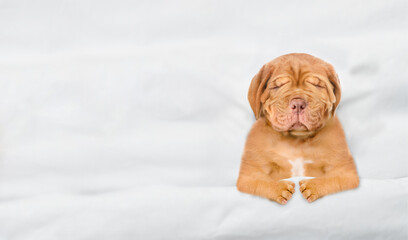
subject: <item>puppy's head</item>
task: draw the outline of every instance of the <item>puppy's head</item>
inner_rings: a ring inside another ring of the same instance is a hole
[[[256,118],[265,117],[276,131],[289,134],[295,136],[306,136],[311,135],[324,126],[327,120],[333,116],[341,98],[341,93],[339,81],[333,67],[322,60],[307,54],[300,54],[296,53],[281,56],[264,65],[252,80],[248,94],[249,101]]]

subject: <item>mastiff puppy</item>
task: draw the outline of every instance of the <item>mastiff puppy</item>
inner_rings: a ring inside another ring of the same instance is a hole
[[[242,160],[237,186],[239,191],[264,197],[285,205],[294,192],[295,183],[281,179],[302,176],[314,177],[315,178],[299,181],[300,189],[303,196],[310,203],[323,196],[345,190],[356,188],[359,184],[359,179],[352,155],[349,150],[341,124],[335,113],[341,97],[339,80],[332,66],[320,59],[307,54],[294,53],[279,57],[264,65],[254,77],[249,87],[248,98],[256,120],[247,138]]]

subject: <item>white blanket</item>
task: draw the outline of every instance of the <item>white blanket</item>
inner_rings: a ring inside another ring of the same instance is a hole
[[[273,1],[66,1],[37,0],[0,2],[0,240],[158,239],[408,239],[408,66],[408,22],[406,1],[290,1],[278,3]],[[341,81],[343,93],[338,113],[342,123],[361,178],[361,185],[358,189],[327,196],[311,204],[303,200],[298,190],[285,207],[264,199],[240,193],[234,188],[245,138],[254,120],[246,96],[251,77],[269,60],[289,52],[305,52],[324,59],[335,66]]]

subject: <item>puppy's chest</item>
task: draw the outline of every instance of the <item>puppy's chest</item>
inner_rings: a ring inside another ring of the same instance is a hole
[[[295,148],[289,147],[282,147],[276,149],[277,161],[276,163],[282,167],[284,171],[289,172],[291,177],[297,177],[310,176],[311,170],[316,168],[320,161],[314,158]]]
[[[305,170],[306,164],[312,164],[313,162],[313,160],[305,159],[300,157],[298,158],[292,159],[288,159],[291,169],[291,177],[300,177],[305,176]]]

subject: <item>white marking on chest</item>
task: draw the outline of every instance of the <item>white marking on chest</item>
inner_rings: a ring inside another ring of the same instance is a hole
[[[292,167],[291,171],[292,175],[291,177],[303,177],[305,173],[304,163],[311,163],[314,161],[310,160],[305,160],[302,158],[297,158],[294,160],[288,160]]]

